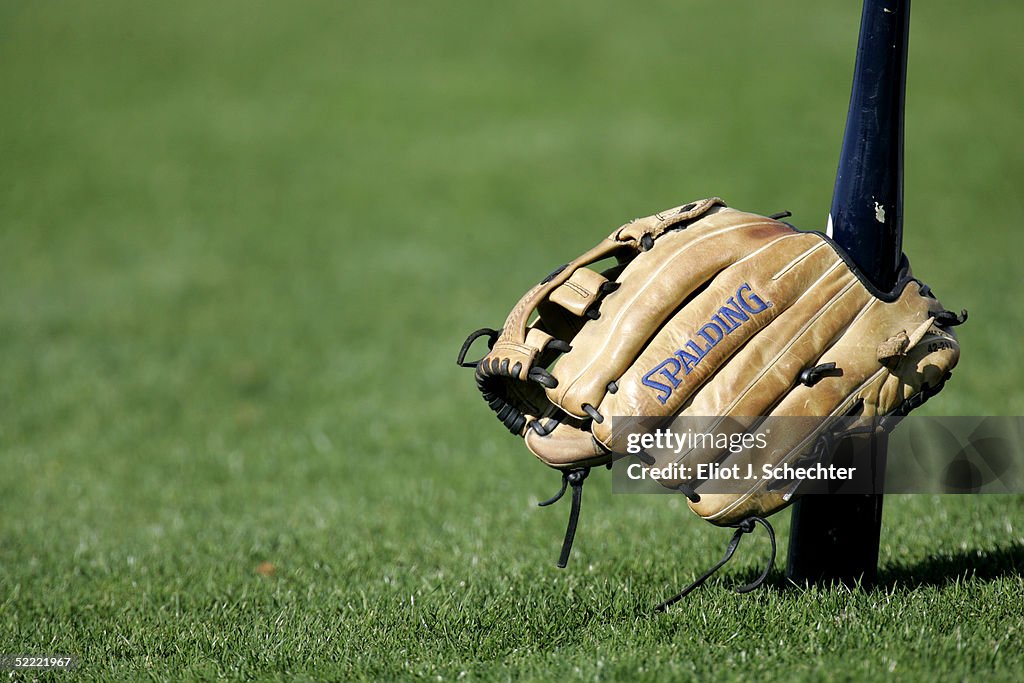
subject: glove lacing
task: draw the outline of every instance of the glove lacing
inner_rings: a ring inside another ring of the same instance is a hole
[[[570,554],[578,524],[582,498],[582,489],[584,481],[589,474],[590,467],[569,470],[562,473],[562,482],[560,490],[552,497],[537,504],[542,507],[551,505],[561,499],[567,490],[567,486],[571,486],[573,491],[569,518],[557,567],[566,568]]]
[[[734,534],[727,547],[724,557],[691,584],[677,594],[659,604],[653,609],[657,612],[665,612],[667,608],[681,600],[702,584],[730,560],[737,548],[744,534],[753,532],[757,524],[762,524],[768,533],[771,545],[771,555],[768,563],[762,573],[752,582],[734,590],[738,593],[745,593],[753,591],[763,584],[774,565],[777,548],[774,529],[768,521],[758,516],[750,516],[738,523]]]

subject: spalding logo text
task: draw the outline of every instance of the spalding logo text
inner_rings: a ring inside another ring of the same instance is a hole
[[[657,398],[661,404],[665,404],[675,388],[681,384],[678,374],[682,371],[686,375],[727,335],[731,333],[749,320],[751,315],[759,314],[772,306],[771,302],[766,302],[754,292],[748,283],[744,283],[737,290],[711,318],[709,322],[700,327],[695,336],[671,356],[644,375],[641,383],[659,392]],[[656,382],[656,378],[666,380]]]

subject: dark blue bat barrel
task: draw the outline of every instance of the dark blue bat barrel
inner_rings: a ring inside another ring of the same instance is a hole
[[[903,129],[910,0],[866,0],[864,8],[850,103],[830,213],[830,235],[848,251],[854,260],[878,288],[887,291],[892,288],[901,259],[903,218]]]

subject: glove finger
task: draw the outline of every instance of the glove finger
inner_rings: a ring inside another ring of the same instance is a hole
[[[663,323],[694,293],[732,263],[782,236],[795,234],[788,226],[765,218],[728,209],[721,209],[682,231],[667,233],[658,240],[654,249],[638,255],[619,277],[620,288],[601,305],[601,319],[586,325],[575,338],[572,352],[562,357],[553,372],[559,383],[557,389],[549,391],[549,398],[571,415],[584,418],[583,404],[599,405],[604,397],[606,386],[629,368]]]

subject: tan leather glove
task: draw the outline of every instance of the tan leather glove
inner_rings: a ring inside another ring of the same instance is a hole
[[[624,224],[596,246],[531,288],[512,310],[500,331],[483,330],[471,335],[459,356],[460,364],[475,366],[478,388],[499,418],[542,462],[573,475],[576,514],[580,487],[589,467],[610,462],[613,453],[625,453],[624,432],[612,416],[876,416],[902,414],[939,390],[959,358],[959,345],[950,328],[966,318],[947,311],[911,273],[906,259],[893,292],[879,292],[862,278],[841,249],[819,232],[802,232],[778,220],[729,208],[718,198],[708,198]],[[756,487],[743,494],[690,495],[692,510],[714,524],[735,526],[751,516],[768,516],[791,502],[791,497]],[[805,435],[779,429],[769,450],[780,464],[803,457],[814,442]],[[481,334],[490,335],[491,349],[477,364],[463,362],[469,345]],[[595,263],[615,259],[601,271]],[[690,457],[713,458],[715,454],[694,454]]]

